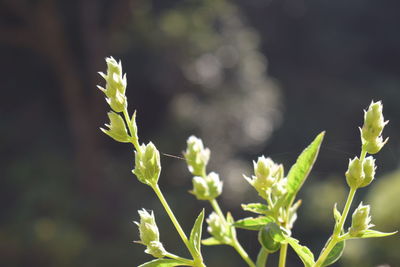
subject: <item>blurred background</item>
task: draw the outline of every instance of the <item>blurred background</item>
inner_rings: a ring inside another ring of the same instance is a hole
[[[161,152],[179,156],[185,148],[187,136],[198,135],[212,151],[208,170],[219,172],[224,182],[224,192],[220,199],[224,211],[231,210],[236,219],[251,215],[239,209],[241,204],[260,200],[241,175],[251,173],[252,161],[262,154],[284,164],[287,171],[298,155],[320,131],[326,130],[327,134],[316,165],[300,195],[304,202],[292,234],[317,255],[333,228],[332,208],[335,201],[342,207],[347,191],[344,175],[349,158],[359,154],[360,146],[358,127],[363,121],[363,111],[373,99],[383,101],[385,118],[391,120],[384,133],[391,140],[377,156],[377,178],[371,187],[361,190],[353,207],[362,199],[372,206],[373,223],[382,231],[399,230],[400,174],[399,166],[400,68],[399,1],[344,0],[256,0],[238,1],[216,0],[158,1],[134,0],[0,0],[0,70],[2,99],[0,109],[0,266],[137,266],[152,258],[143,253],[144,247],[131,241],[139,240],[137,228],[131,221],[138,220],[137,209],[144,208],[154,210],[165,248],[184,257],[188,255],[162,208],[149,188],[139,183],[133,175],[133,151],[129,145],[114,142],[98,130],[107,120],[108,107],[96,85],[105,83],[97,73],[106,69],[104,58],[111,55],[121,60],[128,79],[129,112],[136,109],[141,142],[153,141]],[[210,212],[209,204],[197,201],[190,193],[191,178],[183,160],[163,156],[160,185],[187,233],[203,206]],[[399,235],[386,238],[348,242],[344,257],[334,266],[400,266]],[[246,266],[230,247],[203,248],[208,266]],[[259,248],[253,232],[239,231],[239,238],[254,259]],[[302,266],[296,255],[290,250],[287,266]],[[278,258],[274,255],[270,257],[271,267]]]

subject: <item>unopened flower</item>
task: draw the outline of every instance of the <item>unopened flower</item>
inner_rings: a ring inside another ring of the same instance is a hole
[[[199,176],[203,176],[205,173],[206,167],[210,157],[210,151],[208,148],[204,148],[204,146],[202,140],[194,136],[190,136],[187,141],[187,148],[184,154],[188,167],[189,171],[194,175]]]
[[[109,129],[100,128],[103,132],[115,140],[119,142],[130,142],[130,137],[127,132],[125,123],[122,117],[118,114],[112,111],[111,110],[108,114],[108,115],[110,122],[109,124],[105,124],[105,126],[109,128]]]
[[[153,212],[150,213],[143,209],[138,211],[138,212],[140,216],[140,223],[136,222],[134,224],[138,225],[140,237],[140,243],[145,245],[147,246],[153,241],[159,241],[159,233],[158,228],[156,224],[154,214]]]
[[[231,241],[230,232],[228,226],[224,224],[224,223],[220,217],[214,212],[212,212],[206,220],[206,221],[208,225],[207,230],[213,237],[219,241],[224,244],[229,244]]]
[[[370,211],[370,206],[368,205],[363,205],[362,202],[361,202],[357,209],[354,212],[352,216],[352,224],[349,230],[349,234],[353,237],[357,237],[362,236],[365,231],[374,226],[373,224],[370,224],[371,220],[371,216],[369,215]]]
[[[364,114],[364,123],[361,129],[361,135],[362,139],[363,147],[369,154],[374,154],[378,153],[388,140],[387,138],[384,142],[381,136],[383,130],[388,121],[384,121],[382,110],[383,109],[381,101],[375,102],[372,101],[368,109]]]
[[[192,178],[193,186],[193,190],[190,192],[195,195],[197,199],[202,200],[211,200],[217,198],[222,192],[222,188],[223,184],[220,180],[219,176],[216,172],[211,172],[205,177],[196,176]]]
[[[132,171],[142,183],[152,186],[156,185],[158,181],[161,170],[160,157],[159,152],[152,142],[150,142],[146,145],[142,144],[139,151],[135,151],[135,169]]]

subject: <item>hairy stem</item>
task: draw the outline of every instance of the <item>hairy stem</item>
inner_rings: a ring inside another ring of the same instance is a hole
[[[336,227],[334,232],[325,248],[323,250],[317,261],[314,266],[314,267],[318,267],[322,265],[335,245],[341,240],[339,237],[343,228],[346,219],[350,209],[351,204],[353,200],[357,189],[355,188],[351,188],[349,193],[347,199],[341,218],[339,222],[338,227]]]
[[[254,267],[256,266],[247,253],[241,245],[236,236],[237,235],[232,235],[233,239],[231,244],[230,244],[250,267]],[[234,227],[230,225],[229,225],[218,203],[216,199],[213,199],[209,201],[214,210],[218,215],[226,226],[230,227]]]
[[[194,266],[202,267],[206,267],[205,266],[201,257],[191,246],[187,237],[175,216],[168,204],[159,187],[157,183],[154,187],[153,185],[152,188],[156,194],[167,213],[175,227],[177,231],[185,245],[188,249],[194,260],[195,264]]]

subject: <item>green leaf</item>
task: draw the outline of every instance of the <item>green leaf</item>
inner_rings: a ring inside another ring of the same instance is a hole
[[[211,237],[206,239],[205,239],[201,241],[203,245],[211,246],[214,245],[222,245],[223,243],[213,237]]]
[[[233,224],[235,227],[250,230],[257,230],[257,231],[261,229],[269,223],[275,221],[273,217],[269,217],[261,216],[263,217],[258,217],[256,218],[250,217],[242,219],[237,221]]]
[[[350,237],[345,239],[351,239],[368,238],[383,237],[393,235],[397,233],[398,231],[393,232],[389,233],[382,232],[374,230],[366,230],[361,236],[357,237]]]
[[[269,212],[269,210],[267,206],[263,204],[259,203],[250,203],[248,204],[243,204],[241,205],[243,209],[243,210],[253,212],[259,214],[267,215]]]
[[[203,209],[197,218],[191,231],[190,236],[190,243],[195,250],[199,253],[200,253],[201,241],[202,230],[202,226],[204,218],[204,209]]]
[[[288,181],[287,182],[287,191],[288,191],[286,204],[291,203],[300,189],[304,182],[308,176],[318,155],[318,154],[325,132],[321,132],[314,140],[299,156],[295,164],[291,168],[287,176]]]
[[[150,261],[139,266],[140,267],[166,267],[181,266],[188,265],[178,260],[172,259],[156,259],[152,261]]]
[[[314,256],[312,252],[310,251],[308,247],[300,245],[298,240],[291,237],[286,237],[286,241],[288,242],[295,251],[302,261],[304,263],[305,267],[310,267],[314,265],[315,264],[314,260]]]
[[[330,252],[329,254],[322,265],[323,266],[328,266],[334,263],[342,256],[345,246],[345,241],[340,241],[342,242],[337,243]]]

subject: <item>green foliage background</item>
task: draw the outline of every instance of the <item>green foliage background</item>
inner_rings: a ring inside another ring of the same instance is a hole
[[[138,124],[144,141],[153,140],[162,152],[180,156],[190,133],[200,135],[212,152],[210,168],[220,173],[225,182],[222,204],[238,218],[246,216],[239,208],[240,200],[249,202],[257,198],[240,176],[251,171],[251,160],[263,153],[288,167],[316,133],[326,129],[327,135],[315,168],[300,195],[303,200],[294,234],[316,253],[323,245],[333,225],[332,208],[335,201],[342,205],[346,191],[344,175],[348,158],[359,152],[358,127],[362,122],[362,111],[372,99],[383,100],[385,117],[391,121],[383,134],[390,137],[389,143],[377,157],[378,177],[369,191],[361,190],[372,207],[373,222],[383,231],[399,230],[399,153],[400,47],[398,1],[332,1],[302,0],[196,1],[94,0],[68,1],[46,0],[5,1],[0,2],[0,45],[1,63],[0,148],[0,266],[135,266],[149,259],[133,241],[138,239],[138,233],[132,221],[138,218],[136,210],[144,208],[155,210],[162,240],[168,249],[185,253],[169,221],[149,189],[138,183],[130,171],[133,167],[133,154],[127,146],[116,144],[97,129],[106,121],[106,106],[95,85],[102,81],[95,72],[105,69],[104,57],[112,55],[121,60],[128,75],[128,95],[130,106],[138,109]],[[164,156],[162,160],[163,172],[159,182],[187,232],[202,205],[186,192],[191,188],[190,177],[183,161]],[[397,235],[389,238],[348,243],[346,254],[338,266],[375,266],[379,264],[400,265],[398,250],[400,241]],[[204,249],[208,266],[241,266],[241,261],[230,248]],[[240,238],[253,256],[257,253],[258,245],[252,233],[240,232]],[[294,253],[289,253],[288,266],[301,266]]]

